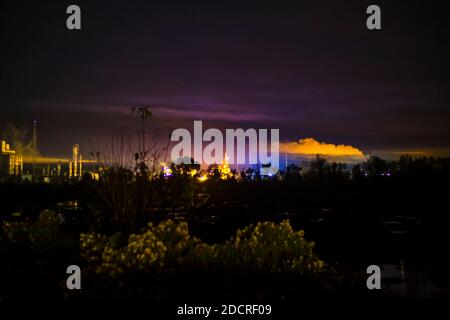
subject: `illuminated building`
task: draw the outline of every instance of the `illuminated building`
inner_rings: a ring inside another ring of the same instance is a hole
[[[79,144],[74,144],[72,150],[72,160],[69,161],[69,177],[81,177],[82,175],[82,157],[79,151]]]
[[[182,158],[175,162],[180,164],[175,167],[178,167],[177,172],[190,175],[191,177],[196,178],[199,182],[203,182],[209,179],[210,177],[218,175],[217,177],[223,180],[233,177],[233,173],[229,165],[229,157],[225,154],[223,161],[218,165],[213,165],[213,169],[203,170],[205,169],[200,169],[200,165],[194,163],[193,159],[186,159],[188,160],[183,162]],[[161,161],[161,172],[164,177],[171,177],[174,173],[170,167],[165,163]],[[184,164],[187,162],[189,164]]]
[[[78,171],[77,173],[78,165],[79,149],[79,145],[75,144],[73,147],[73,176],[78,176]]]
[[[31,182],[41,182],[62,181],[67,178],[82,177],[84,173],[88,171],[96,161],[90,160],[84,160],[80,152],[79,144],[73,145],[71,158],[62,158],[42,156],[35,150],[24,155],[18,154],[16,150],[12,150],[6,141],[1,141],[0,158],[0,177],[15,176],[20,176],[23,180],[27,180]],[[36,145],[37,137],[36,128],[34,128],[33,139],[32,145]]]
[[[218,167],[218,169],[220,173],[220,178],[224,180],[225,180],[232,177],[233,174],[232,173],[229,164],[229,158],[225,152],[225,157],[222,162]]]
[[[79,176],[80,176],[84,175],[82,174],[83,166],[82,156],[80,153],[79,158]]]
[[[10,149],[10,146],[5,141],[1,141],[0,164],[0,176],[8,176],[6,175],[20,176],[23,171],[23,156],[16,154],[16,151]]]
[[[92,180],[99,181],[100,179],[100,173],[98,172],[90,171],[89,173]]]
[[[168,177],[172,175],[172,170],[165,164],[167,163],[161,162],[160,165],[161,163],[163,175],[166,177]]]

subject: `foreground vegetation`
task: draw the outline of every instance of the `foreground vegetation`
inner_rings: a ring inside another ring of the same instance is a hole
[[[242,179],[233,178],[223,181],[218,174],[201,183],[188,166],[172,167],[172,176],[152,175],[141,164],[136,171],[120,167],[112,167],[104,171],[98,182],[86,177],[79,181],[55,184],[0,184],[3,206],[0,252],[1,297],[5,300],[47,298],[64,300],[127,299],[131,298],[155,301],[175,299],[219,300],[227,298],[269,300],[321,299],[325,297],[362,297],[368,294],[365,284],[365,268],[372,263],[400,263],[410,269],[428,272],[433,282],[439,284],[440,296],[448,295],[449,279],[442,258],[448,242],[448,204],[449,159],[402,157],[398,162],[387,162],[375,157],[349,171],[341,165],[329,163],[319,156],[306,173],[293,165],[278,176],[268,179],[259,176],[256,171],[248,170]],[[66,266],[78,264],[83,271],[82,292],[66,290]],[[59,205],[71,199],[69,207]]]
[[[324,270],[324,262],[313,253],[314,243],[306,240],[303,231],[294,231],[287,220],[280,223],[265,222],[247,226],[223,244],[208,244],[190,235],[186,221],[166,220],[156,224],[149,223],[140,233],[125,235],[118,233],[111,235],[100,234],[95,232],[80,234],[79,242],[76,238],[69,239],[61,227],[61,222],[54,212],[46,210],[41,213],[36,221],[3,222],[2,249],[20,254],[28,268],[52,269],[57,266],[63,269],[68,254],[72,260],[85,266],[85,277],[93,279],[87,285],[92,291],[87,290],[88,295],[97,294],[103,290],[109,294],[113,293],[129,295],[135,292],[146,295],[151,294],[154,299],[161,299],[163,292],[154,292],[154,283],[149,283],[147,279],[174,277],[187,274],[196,275],[207,273],[217,280],[224,274],[231,275],[234,280],[239,277],[251,275],[255,277],[283,275],[296,277],[312,281]]]

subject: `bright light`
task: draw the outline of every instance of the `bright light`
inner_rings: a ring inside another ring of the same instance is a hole
[[[199,182],[203,182],[207,180],[208,178],[209,177],[205,174],[203,175],[198,177]]]
[[[227,154],[225,152],[225,157],[221,164],[218,167],[220,174],[220,178],[223,180],[225,180],[231,177],[232,175],[231,170],[229,166],[229,158]]]
[[[161,165],[163,168],[163,174],[165,177],[172,176],[172,170],[168,167],[167,167],[165,163],[161,163]]]

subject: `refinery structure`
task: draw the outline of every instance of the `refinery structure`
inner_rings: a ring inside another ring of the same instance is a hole
[[[32,152],[24,152],[27,154],[23,154],[18,150],[14,150],[14,146],[5,140],[1,140],[0,165],[0,182],[3,181],[19,180],[33,182],[44,182],[77,180],[86,175],[90,176],[93,179],[98,180],[103,167],[99,167],[97,161],[83,159],[80,147],[77,143],[72,146],[72,156],[65,158],[46,157],[39,154],[37,146],[37,124],[35,120],[33,124],[32,138],[31,140]],[[199,182],[217,178],[224,180],[233,178],[238,180],[242,179],[238,167],[236,171],[231,170],[226,152],[225,156],[221,163],[212,165],[206,169],[202,169],[200,165],[198,167],[186,167],[183,171],[198,179]],[[172,172],[171,165],[165,163],[160,163],[162,169],[153,174],[161,174],[165,177],[172,176]]]
[[[32,130],[31,145],[31,151],[21,153],[21,150],[14,150],[14,146],[5,140],[1,140],[0,167],[0,181],[15,181],[19,180],[33,182],[54,182],[72,180],[77,180],[86,175],[98,181],[100,169],[96,161],[83,159],[79,143],[72,146],[72,157],[60,158],[41,156],[38,150],[37,129],[37,122],[34,121]],[[228,161],[228,157],[225,153],[225,157],[222,162],[216,166],[216,175],[225,180],[232,177],[233,173],[230,168]],[[207,180],[214,175],[214,171],[203,170],[197,169],[189,169],[189,174],[202,182]],[[161,162],[161,171],[165,177],[172,176],[172,171],[168,165]]]
[[[85,171],[85,164],[95,162],[83,160],[79,144],[74,144],[72,148],[72,158],[57,158],[41,156],[38,151],[37,146],[37,122],[34,120],[31,143],[31,149],[24,152],[21,150],[15,150],[13,145],[4,139],[1,140],[0,161],[0,181],[13,180],[18,180],[38,182],[46,182],[71,179],[78,179],[87,173],[92,175],[91,171]]]
[[[87,161],[83,160],[79,145],[75,144],[72,148],[72,158],[69,159],[38,156],[25,156],[12,149],[10,145],[5,140],[1,140],[0,167],[0,179],[3,180],[13,178],[20,178],[23,180],[48,182],[52,179],[65,179],[70,178],[75,179],[80,178],[86,173],[92,173],[84,170],[84,162],[92,163],[92,161]]]
[[[93,170],[92,164],[96,164],[96,162],[91,160],[84,160],[80,151],[80,146],[76,143],[72,148],[72,157],[69,159],[38,156],[24,156],[11,149],[10,145],[5,141],[1,140],[0,169],[0,181],[8,179],[20,179],[26,181],[40,182],[63,181],[68,179],[77,180],[87,174],[93,179],[98,180],[99,176],[98,170]],[[225,157],[222,162],[216,166],[218,177],[223,180],[229,179],[234,176],[229,165],[228,157],[225,153]],[[205,170],[189,169],[188,173],[193,176],[197,177],[200,182],[207,180],[214,175],[214,171]],[[172,171],[165,163],[161,163],[163,176],[167,177],[172,175]],[[34,138],[33,142],[34,146],[36,142]]]
[[[72,177],[79,177],[83,175],[83,169],[82,160],[82,156],[80,152],[79,145],[75,144],[72,149],[72,160],[69,160],[69,176]]]
[[[16,151],[10,149],[10,145],[6,141],[2,140],[1,142],[0,165],[0,176],[6,176],[10,175],[15,176],[21,176],[23,172],[23,156],[19,154],[16,154]]]

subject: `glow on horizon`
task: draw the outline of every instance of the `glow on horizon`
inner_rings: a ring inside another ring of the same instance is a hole
[[[363,152],[357,148],[349,145],[336,145],[318,141],[313,138],[305,138],[300,140],[297,142],[292,142],[280,143],[280,152],[289,154],[293,154],[309,156],[313,156],[318,154],[326,156],[339,157],[347,157],[364,159],[365,156]]]
[[[24,163],[48,164],[59,163],[68,163],[73,159],[65,158],[48,157],[40,156],[24,156],[23,159]],[[83,159],[81,163],[95,163],[98,161],[92,160],[87,160]]]

